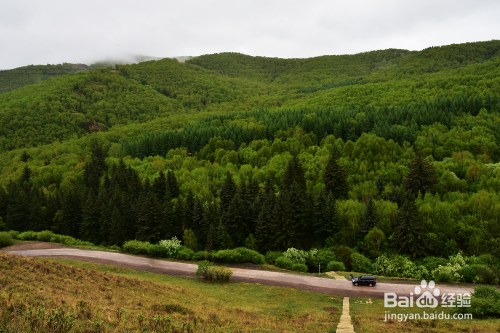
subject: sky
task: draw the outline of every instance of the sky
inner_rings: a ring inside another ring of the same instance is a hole
[[[223,52],[238,52],[255,56],[290,58],[304,58],[325,55],[351,54],[390,48],[418,50],[431,46],[500,39],[500,0],[342,0],[300,0],[192,0],[186,1],[154,0],[87,0],[83,1],[67,0],[0,0],[0,69],[8,69],[33,64],[84,63],[88,64],[105,59],[127,59],[134,54],[158,57],[193,56]]]

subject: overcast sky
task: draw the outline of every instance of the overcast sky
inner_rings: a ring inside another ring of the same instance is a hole
[[[159,0],[83,0],[0,0],[0,70],[27,65],[69,62],[91,63],[109,57],[122,57],[133,54],[161,57],[196,55],[225,52],[239,52],[251,55],[288,58],[301,58],[337,54],[352,54],[366,51],[391,48],[418,50],[431,46],[500,39],[500,0],[328,0],[324,1],[266,0],[195,0],[181,1]]]

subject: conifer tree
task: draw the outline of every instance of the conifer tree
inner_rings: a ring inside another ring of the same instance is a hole
[[[265,200],[256,223],[255,234],[257,246],[260,252],[264,253],[272,249],[275,243],[275,236],[273,228],[274,226],[274,211],[276,199],[276,194],[275,196],[273,185],[269,179],[266,182],[264,192],[265,190]]]
[[[211,249],[215,249],[216,245],[217,235],[216,229],[220,221],[220,217],[218,208],[216,203],[217,202],[213,201],[206,204],[206,207],[204,207],[204,214],[200,230],[201,235],[205,235],[204,239],[208,249],[209,241],[213,241],[212,242],[214,247]],[[213,239],[209,240],[209,233],[213,227],[214,232]]]
[[[377,188],[379,192],[381,195],[385,188],[385,182],[383,177],[381,176],[379,176],[376,181],[375,185]]]
[[[275,245],[277,249],[282,250],[292,247],[296,248],[300,247],[300,232],[299,217],[294,215],[295,211],[291,202],[290,201],[290,197],[294,200],[295,193],[291,196],[286,192],[281,191],[277,198],[273,214],[273,231],[275,235]]]
[[[22,232],[27,231],[29,218],[29,210],[25,208],[29,206],[29,197],[23,189],[17,184],[11,181],[8,185],[8,203],[5,223],[8,230],[14,230]]]
[[[236,246],[244,246],[245,239],[250,232],[250,216],[247,204],[241,197],[241,192],[239,191],[235,196],[228,209],[226,213],[225,224],[230,235]],[[241,189],[245,188],[242,185]]]
[[[347,181],[348,175],[346,171],[338,163],[333,154],[330,154],[329,160],[328,160],[323,177],[325,188],[326,193],[331,192],[335,199],[342,198],[346,196],[349,190],[349,186]]]
[[[340,231],[340,228],[337,216],[337,211],[336,200],[331,192],[327,194],[323,192],[318,196],[315,207],[315,236],[320,240],[324,240]]]
[[[419,191],[423,197],[428,191],[432,191],[434,186],[437,182],[435,175],[434,167],[425,159],[421,155],[417,155],[413,161],[413,162],[409,164],[409,171],[406,177],[404,184],[405,188],[414,195],[418,195]]]
[[[151,189],[156,195],[159,202],[163,202],[165,199],[165,194],[167,190],[167,180],[164,175],[163,171],[159,171],[159,176],[154,179],[153,184]]]
[[[110,223],[109,243],[120,246],[125,242],[126,238],[125,230],[124,226],[124,222],[119,210],[115,204],[113,207]]]
[[[100,206],[96,197],[93,191],[88,191],[87,198],[83,207],[82,212],[82,221],[81,232],[83,240],[89,241],[95,244],[100,244],[99,228],[99,224],[101,213]]]
[[[75,238],[80,238],[80,228],[82,221],[82,216],[81,201],[80,190],[75,188],[71,188],[66,190],[63,194],[62,207],[61,206],[62,214],[62,232],[66,235],[71,236]]]
[[[24,184],[29,182],[32,174],[32,172],[29,167],[25,165],[22,171],[22,173],[19,179],[20,184]]]
[[[375,204],[373,199],[370,197],[368,201],[367,200],[366,209],[364,215],[364,217],[361,223],[358,236],[362,241],[368,233],[378,224],[379,220],[379,218]]]
[[[212,223],[209,227],[209,230],[207,235],[206,250],[208,251],[212,251],[217,250],[217,245],[218,247],[217,240],[217,227],[213,224]]]
[[[394,236],[397,253],[409,254],[414,259],[425,255],[426,249],[425,231],[422,223],[419,219],[418,210],[412,196],[406,196],[404,203],[398,213]]]
[[[195,199],[191,190],[189,190],[186,196],[186,198],[184,202],[184,208],[185,220],[184,229],[188,229],[193,230],[195,229],[195,224],[193,218]]]
[[[238,189],[232,177],[231,173],[228,170],[226,173],[226,180],[225,180],[219,195],[220,199],[220,212],[222,220],[226,223],[225,218],[226,213],[238,190]]]
[[[170,193],[171,199],[178,198],[180,193],[180,189],[176,178],[173,171],[169,170],[167,176],[167,186]]]
[[[139,207],[138,219],[137,223],[138,227],[138,232],[137,236],[138,240],[144,241],[148,241],[151,243],[155,243],[159,242],[162,238],[161,231],[163,224],[163,219],[161,206],[158,202],[155,194],[151,190],[145,199],[141,203]]]
[[[196,197],[194,201],[193,212],[193,229],[192,229],[196,236],[198,240],[200,245],[202,245],[206,244],[206,234],[203,233],[203,226],[204,216],[205,214],[203,205],[201,201],[197,198]]]
[[[31,157],[29,154],[27,154],[26,150],[24,150],[20,157],[20,160],[26,163]]]
[[[302,166],[299,161],[297,156],[295,156],[291,159],[290,159],[285,170],[281,187],[281,189],[285,191],[289,190],[294,183],[296,183],[298,187],[298,190],[305,193],[306,187],[305,172]]]
[[[220,221],[217,227],[217,244],[216,248],[221,250],[228,249],[232,249],[234,246],[230,236],[229,235],[222,221]]]

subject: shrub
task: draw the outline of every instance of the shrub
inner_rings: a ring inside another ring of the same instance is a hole
[[[177,259],[186,260],[191,260],[195,254],[194,251],[187,247],[181,246],[177,253]]]
[[[168,254],[168,257],[175,257],[176,254],[181,245],[181,241],[179,240],[174,236],[172,239],[168,240],[161,240],[158,244],[165,247]]]
[[[70,236],[63,235],[59,235],[59,243],[66,245],[71,246],[77,245],[78,241],[74,238]]]
[[[346,270],[345,266],[342,262],[336,261],[330,261],[327,265],[326,267],[326,271],[344,271]]]
[[[308,266],[304,264],[293,264],[291,270],[299,272],[307,272],[308,268]]]
[[[11,235],[11,237],[14,239],[18,239],[19,234],[20,234],[19,232],[14,230],[11,230],[7,232]]]
[[[121,248],[120,247],[116,245],[111,245],[113,246],[109,246],[109,249],[117,251],[121,251]],[[89,245],[88,242],[79,241],[78,244],[79,245]],[[91,246],[94,244],[90,243],[90,247]]]
[[[60,243],[60,236],[61,235],[55,234],[51,236],[50,242],[55,243]]]
[[[405,278],[426,279],[430,278],[430,274],[428,270],[422,265],[418,266],[409,259],[408,257],[400,255],[394,255],[389,257],[385,254],[378,257],[375,261],[372,266],[372,270],[374,274],[389,276],[395,276]]]
[[[465,266],[461,268],[460,273],[463,277],[463,280],[467,283],[474,283],[476,282],[477,272],[480,267],[483,267],[480,265],[471,265],[469,266]]]
[[[265,264],[265,259],[264,255],[261,254],[254,250],[244,247],[240,247],[235,249],[240,253],[241,257],[241,263],[252,263],[258,265]]]
[[[495,266],[497,265],[497,261],[495,257],[493,255],[489,254],[484,254],[480,256],[479,255],[479,260],[485,263],[486,265],[491,266]]]
[[[12,235],[8,232],[0,232],[0,248],[1,248],[13,245],[14,243],[14,241]]]
[[[371,262],[368,258],[361,254],[354,251],[351,255],[351,263],[352,269],[356,272],[371,273],[372,271],[372,266]]]
[[[37,240],[43,242],[50,242],[51,239],[53,235],[54,235],[52,231],[46,230],[45,230],[37,233]]]
[[[18,239],[27,241],[32,240],[37,240],[37,233],[33,231],[27,231],[18,235]]]
[[[319,265],[320,263],[323,271],[327,266],[329,262],[338,260],[337,256],[334,251],[333,251],[329,249],[320,249],[320,250],[316,252],[310,251],[310,258],[308,262],[308,265],[311,270],[317,270]]]
[[[306,263],[309,258],[309,253],[305,251],[296,249],[294,248],[288,248],[286,252],[282,253],[284,257],[289,259],[290,260],[294,263],[306,264]]]
[[[185,229],[183,235],[183,239],[185,246],[189,248],[194,251],[197,251],[199,247],[197,238],[196,237],[194,233],[191,229]]]
[[[440,266],[445,266],[450,262],[447,259],[438,257],[430,256],[422,259],[416,262],[416,264],[421,265],[422,265],[430,272],[434,271],[434,270]]]
[[[486,266],[482,266],[478,268],[477,273],[478,281],[479,283],[490,284],[498,284],[498,277],[496,273],[499,273],[494,269]]]
[[[212,259],[214,262],[223,263],[237,263],[241,262],[241,254],[237,251],[235,249],[231,250],[220,250],[212,254]]]
[[[209,281],[216,279],[220,281],[230,281],[233,273],[231,269],[223,266],[215,266],[208,261],[203,261],[198,264],[198,268],[195,274],[198,276],[200,276]]]
[[[134,254],[148,254],[148,248],[150,244],[149,242],[143,242],[135,240],[131,240],[126,242],[125,242],[123,246],[124,251]]]
[[[208,260],[208,261],[212,260],[212,253],[207,251],[199,251],[193,254],[192,260]]]
[[[161,258],[168,258],[169,256],[169,252],[166,247],[163,246],[159,244],[150,244],[148,247],[147,254],[152,257]]]
[[[435,280],[446,282],[453,281],[461,281],[463,277],[459,274],[463,266],[466,266],[464,257],[459,253],[455,256],[449,256],[449,263],[445,266],[440,266],[433,271],[432,274]],[[438,277],[442,279],[449,279],[448,275],[451,275],[451,280],[439,280]]]
[[[473,318],[500,318],[500,292],[494,288],[489,286],[480,286],[475,288],[471,296],[471,307],[457,307],[456,310],[457,312],[466,313],[471,313],[473,316]]]
[[[278,267],[290,270],[292,270],[292,268],[294,264],[294,262],[288,258],[284,257],[280,257],[276,259],[275,264]]]
[[[437,270],[436,273],[433,272],[435,280],[441,282],[450,282],[454,281],[454,277],[452,272],[451,270],[446,268],[446,266],[442,266],[443,268],[444,269]]]
[[[351,262],[351,255],[353,251],[347,247],[341,246],[338,247],[334,249],[336,255],[337,255],[341,262],[343,262],[347,270],[351,270],[352,269]]]
[[[275,263],[276,259],[283,256],[283,252],[277,251],[268,251],[265,256],[265,260],[268,264],[272,265]]]

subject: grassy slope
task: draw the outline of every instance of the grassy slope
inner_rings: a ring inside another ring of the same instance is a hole
[[[67,323],[65,332],[78,331],[77,327],[89,331],[109,332],[140,331],[147,326],[150,331],[157,331],[166,326],[168,317],[176,327],[187,324],[195,331],[235,332],[266,331],[292,332],[299,331],[321,332],[334,327],[340,318],[340,311],[328,312],[324,308],[341,308],[341,298],[288,289],[240,283],[212,284],[195,279],[170,277],[165,275],[141,272],[113,267],[62,260],[49,260],[21,257],[0,253],[0,286],[2,297],[0,301],[0,324],[4,329],[26,331],[30,326],[41,332],[58,332],[63,323]],[[50,317],[59,319],[60,325],[53,323],[52,329],[47,324]]]

